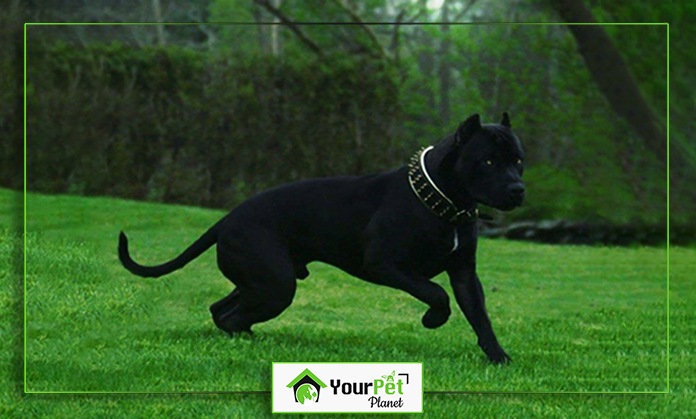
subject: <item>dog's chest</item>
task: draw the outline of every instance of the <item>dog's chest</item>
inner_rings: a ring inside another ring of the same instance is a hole
[[[468,242],[465,237],[452,228],[436,233],[431,231],[429,235],[416,237],[407,251],[403,256],[403,267],[420,273],[430,278],[442,272],[446,267],[450,258],[455,257],[455,253],[468,246]]]
[[[453,234],[452,247],[449,253],[451,254],[452,253],[456,251],[459,247],[459,240],[458,231],[455,229],[454,228]]]
[[[443,231],[434,232],[416,237],[410,250],[410,257],[415,261],[421,259],[421,263],[428,261],[436,261],[449,256],[461,248],[464,242],[458,231],[453,228],[449,228]]]

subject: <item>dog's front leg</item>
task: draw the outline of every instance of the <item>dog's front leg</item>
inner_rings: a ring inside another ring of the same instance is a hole
[[[475,266],[470,267],[463,267],[453,270],[447,270],[456,300],[476,334],[478,338],[478,344],[492,362],[498,364],[505,364],[511,360],[500,345],[492,328],[491,322],[486,310],[484,292],[480,281],[475,271]]]
[[[431,281],[427,278],[414,274],[406,274],[393,265],[386,263],[380,263],[378,264],[369,264],[366,268],[366,274],[364,278],[371,282],[391,287],[405,291],[414,297],[430,306],[428,310],[422,318],[422,324],[427,328],[436,328],[446,323],[451,313],[449,302],[449,298],[445,290],[439,285]]]

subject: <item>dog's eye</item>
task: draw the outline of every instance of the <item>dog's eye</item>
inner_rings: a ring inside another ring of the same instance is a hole
[[[493,164],[491,160],[488,160],[485,162],[487,166],[491,166]]]
[[[517,164],[520,165],[522,164],[522,160],[521,159],[517,159]]]

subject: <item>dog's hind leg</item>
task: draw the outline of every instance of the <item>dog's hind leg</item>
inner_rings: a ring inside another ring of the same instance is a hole
[[[251,332],[251,326],[274,318],[281,314],[291,303],[295,294],[296,284],[294,276],[275,278],[264,277],[264,284],[241,290],[238,295],[221,305],[213,315],[213,319],[217,327],[232,335],[241,332]]]
[[[223,274],[236,284],[237,288],[228,296],[213,304],[210,309],[217,327],[231,334],[242,332],[251,332],[251,325],[272,319],[282,313],[292,302],[296,288],[296,283],[294,266],[286,249],[270,237],[263,240],[263,235],[257,235],[252,239],[226,244],[218,244],[218,265]]]
[[[235,288],[232,292],[225,297],[218,301],[212,304],[209,308],[210,312],[215,316],[223,310],[228,306],[233,305],[237,302],[240,292],[239,288]]]
[[[232,292],[225,297],[218,301],[212,304],[209,308],[213,318],[213,320],[218,327],[220,327],[221,316],[225,315],[229,316],[238,304],[239,303],[240,289],[236,287]]]
[[[258,288],[241,293],[239,303],[225,306],[225,310],[221,311],[216,322],[217,326],[230,334],[234,334],[240,332],[251,332],[251,326],[274,318],[281,314],[291,303],[293,299],[295,291],[295,279],[291,277],[291,281],[274,282],[273,287],[266,287]]]

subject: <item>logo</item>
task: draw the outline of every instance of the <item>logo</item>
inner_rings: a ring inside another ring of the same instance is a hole
[[[295,398],[295,402],[297,402],[304,405],[306,403],[318,402],[321,388],[328,387],[321,380],[308,369],[304,369],[296,378],[287,385],[288,389],[292,386]]]
[[[392,373],[388,375],[382,375],[382,379],[383,378],[387,381],[394,381],[394,377],[395,371],[392,371]]]
[[[422,412],[422,364],[416,363],[273,363],[273,375],[272,400],[274,413],[285,412],[323,413],[334,412]]]

